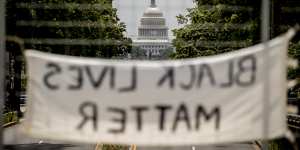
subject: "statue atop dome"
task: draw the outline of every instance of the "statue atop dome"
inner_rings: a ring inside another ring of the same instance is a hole
[[[151,0],[151,4],[150,7],[156,7],[156,5],[155,0]]]
[[[157,7],[156,2],[155,0],[151,0],[151,4],[150,5],[145,11],[143,15],[143,16],[154,17],[162,17],[163,15],[162,11]]]

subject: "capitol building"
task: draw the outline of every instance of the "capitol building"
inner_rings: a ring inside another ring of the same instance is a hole
[[[155,2],[155,0],[151,0],[151,4],[150,5],[145,11],[142,17],[141,16],[140,22],[138,28],[138,34],[137,38],[133,41],[133,45],[141,48],[142,49],[146,50],[147,57],[149,58],[161,55],[162,51],[172,47],[168,36],[168,28],[166,25],[166,20],[163,16],[163,15],[162,11],[158,8]]]

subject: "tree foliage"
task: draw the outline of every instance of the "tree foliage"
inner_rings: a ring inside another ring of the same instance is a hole
[[[298,1],[277,0],[273,2],[274,10],[273,9],[274,15],[273,13],[274,19],[272,29],[272,36],[274,37],[286,32],[288,29],[294,27],[295,25],[300,23],[300,16],[299,18],[300,12],[295,10],[300,6],[300,2]],[[298,84],[289,90],[289,97],[300,97],[300,44],[300,35],[298,31],[298,34],[291,40],[288,53],[290,58],[292,58],[298,60],[298,68],[289,68],[288,71],[288,79],[291,80],[298,80]]]
[[[173,30],[176,38],[172,41],[176,49],[175,58],[183,58],[203,56],[213,55],[230,51],[251,45],[258,42],[258,16],[256,13],[257,5],[257,1],[249,0],[236,1],[218,0],[211,1],[209,0],[195,0],[196,6],[193,8],[188,9],[188,15],[177,15],[178,23],[186,25],[181,28]]]
[[[113,56],[119,55],[125,49],[130,49],[131,40],[125,37],[123,34],[126,29],[125,24],[120,22],[117,16],[116,9],[112,7],[112,0],[37,0],[33,2],[26,2],[19,0],[9,0],[7,6],[8,34],[12,35],[16,35],[24,39],[26,48],[29,48],[56,53],[81,56],[102,57],[110,58]]]
[[[141,48],[137,46],[133,46],[130,52],[131,59],[136,59],[140,60],[147,59],[147,52],[146,50]]]
[[[173,54],[174,56],[174,49],[171,47],[161,50],[161,52],[157,59],[161,60],[165,60],[170,59],[174,57]]]
[[[289,89],[289,96],[292,97],[300,97],[300,65],[300,43],[295,42],[291,42],[290,46],[289,47],[289,57],[290,57],[294,59],[298,60],[298,68],[289,68],[288,71],[288,79],[291,80],[297,80],[298,84],[296,84],[293,88]]]

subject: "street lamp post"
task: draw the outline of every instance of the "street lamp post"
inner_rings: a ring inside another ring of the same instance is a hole
[[[268,150],[268,141],[267,139],[269,135],[268,126],[269,128],[269,116],[270,116],[268,108],[270,101],[270,92],[269,90],[270,86],[269,75],[271,75],[267,72],[264,77],[265,78],[264,82],[264,86],[263,107],[263,113],[264,117],[263,126],[263,131],[264,139],[262,149],[264,150]],[[265,49],[269,48],[268,47],[267,41],[269,40],[270,36],[270,0],[262,0],[261,7],[261,41],[264,43]],[[264,70],[268,70],[270,64],[268,59],[269,57],[268,51],[266,50],[264,52],[265,57],[264,64]]]
[[[0,0],[0,116],[1,114],[0,121],[0,150],[3,150],[3,127],[2,129],[3,122],[3,118],[2,120],[4,106],[5,96],[5,73],[6,75],[5,70],[5,49],[5,8],[6,0]]]

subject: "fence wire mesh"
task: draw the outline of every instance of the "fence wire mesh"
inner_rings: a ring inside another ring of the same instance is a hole
[[[26,49],[34,49],[53,53],[86,57],[95,57],[121,59],[175,59],[213,55],[231,51],[250,46],[261,42],[260,32],[265,32],[260,27],[261,21],[261,1],[255,0],[235,0],[231,1],[225,0],[208,1],[204,0],[156,0],[157,9],[153,10],[149,9],[150,5],[150,0],[61,0],[8,0],[6,4],[6,35],[16,40],[7,40],[6,53],[6,81],[4,85],[6,89],[6,112],[17,111],[21,118],[20,100],[24,95],[26,80],[24,61],[21,53]],[[270,15],[270,37],[274,37],[286,31],[300,22],[300,1],[292,0],[271,0]],[[300,60],[300,39],[299,34],[290,42],[289,57]],[[300,73],[299,68],[289,68],[288,80],[300,81]],[[291,97],[300,97],[300,85],[294,82],[287,93]]]

